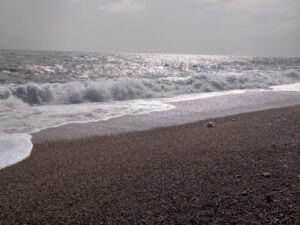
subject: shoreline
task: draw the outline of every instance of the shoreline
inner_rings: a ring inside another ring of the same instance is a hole
[[[299,151],[300,147],[300,105],[296,106],[232,115],[212,120],[217,123],[215,128],[206,128],[203,121],[142,131],[76,139],[35,142],[31,157],[23,161],[0,171],[0,224],[44,224],[48,223],[65,224],[150,224],[154,223],[159,224],[254,224],[296,224],[300,221],[299,199],[300,157]],[[262,175],[270,172],[270,177]]]
[[[192,123],[204,120],[229,116],[239,114],[298,105],[300,104],[300,92],[286,91],[250,91],[244,93],[216,96],[204,98],[199,98],[188,100],[166,101],[165,103],[175,106],[175,108],[162,111],[156,111],[144,114],[132,115],[126,115],[110,119],[91,122],[72,123],[51,128],[47,128],[32,134],[32,143],[41,143],[44,141],[67,140],[89,137],[116,134],[154,129],[162,127],[167,127]]]
[[[185,95],[179,96],[173,98],[157,99],[158,103],[165,110],[156,108],[149,111],[132,110],[137,112],[135,113],[121,114],[102,119],[83,122],[69,121],[59,125],[54,125],[47,128],[37,128],[32,133],[8,134],[0,136],[0,154],[1,158],[0,163],[0,169],[14,164],[27,158],[32,149],[32,144],[41,143],[45,141],[68,140],[73,140],[88,137],[99,136],[155,129],[161,127],[167,127],[196,122],[202,120],[223,117],[243,113],[290,106],[299,105],[300,101],[299,83],[291,85],[274,86],[272,91],[264,90],[248,90],[226,91],[223,93],[213,93]],[[155,101],[149,104],[157,105]],[[118,101],[111,104],[117,105]],[[98,106],[101,111],[101,105]],[[28,124],[28,128],[32,125]],[[25,145],[29,147],[24,148]],[[123,102],[122,104],[128,104]]]

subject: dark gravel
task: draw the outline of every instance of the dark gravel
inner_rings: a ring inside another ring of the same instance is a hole
[[[60,141],[36,144],[30,158],[16,165],[0,171],[0,224],[150,224],[300,224],[300,106],[292,107],[238,115],[213,120],[217,125],[213,130],[205,127],[205,121],[186,125],[141,132],[82,139],[73,141]],[[261,175],[267,172],[271,177]]]

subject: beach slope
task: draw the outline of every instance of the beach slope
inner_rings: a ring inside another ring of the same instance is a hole
[[[300,218],[300,106],[290,107],[243,114],[215,119],[216,127],[212,128],[205,127],[205,121],[183,125],[157,129],[146,131],[71,140],[54,141],[35,144],[32,155],[24,161],[0,171],[0,224],[300,224]]]

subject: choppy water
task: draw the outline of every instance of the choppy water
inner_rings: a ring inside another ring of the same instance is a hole
[[[217,93],[224,91],[244,90],[261,88],[265,89],[278,85],[300,83],[300,58],[275,58],[253,57],[223,56],[171,55],[145,54],[109,54],[87,53],[56,52],[17,51],[0,50],[0,134],[21,134],[34,132],[43,129],[73,122],[82,122],[104,120],[124,115],[147,113],[154,111],[168,110],[175,107],[165,102],[162,98],[179,96],[184,94]],[[0,144],[0,158],[1,156],[1,142]]]
[[[300,58],[271,58],[249,57],[219,56],[162,55],[140,54],[114,54],[42,52],[14,51],[0,51],[0,99],[7,99],[11,97],[15,97],[30,105],[67,104],[75,104],[85,102],[105,102],[115,100],[121,101],[123,100],[170,97],[182,94],[210,92],[239,89],[266,88],[274,85],[294,83],[300,81]]]

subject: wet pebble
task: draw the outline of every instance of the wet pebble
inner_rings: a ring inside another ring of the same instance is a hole
[[[262,175],[262,176],[266,178],[270,178],[271,177],[271,173],[267,172],[263,172]]]
[[[210,121],[206,123],[205,126],[209,128],[212,128],[216,126],[216,124],[212,121]]]
[[[244,191],[240,194],[243,196],[247,196],[248,195],[247,191]]]
[[[265,198],[266,202],[270,203],[274,202],[273,197],[270,195],[266,195]]]

